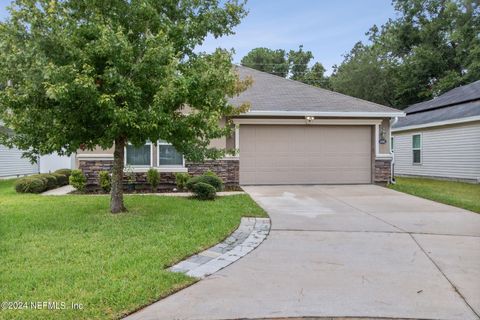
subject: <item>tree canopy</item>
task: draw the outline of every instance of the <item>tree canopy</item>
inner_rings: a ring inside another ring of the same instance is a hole
[[[240,81],[232,66],[230,52],[218,49],[213,54],[197,53],[193,50],[210,34],[216,37],[229,34],[246,14],[243,3],[236,0],[130,0],[99,1],[95,0],[17,0],[11,5],[9,18],[0,24],[0,83],[4,84],[4,89],[0,91],[0,117],[16,134],[0,138],[3,144],[29,150],[25,153],[33,159],[39,154],[57,153],[69,155],[80,148],[93,149],[96,145],[106,148],[115,147],[112,186],[112,212],[124,211],[122,191],[123,148],[127,141],[137,145],[161,139],[168,141],[189,160],[220,157],[224,152],[209,147],[210,140],[230,133],[230,126],[220,127],[218,123],[221,117],[244,111],[247,106],[236,107],[229,104],[227,99],[246,89],[249,81]],[[192,112],[183,112],[186,105]]]
[[[480,8],[478,2],[473,0],[394,0],[393,4],[398,14],[398,18],[390,20],[380,28],[373,26],[368,33],[370,44],[357,44],[345,58],[341,65],[336,68],[331,80],[331,85],[334,90],[380,103],[402,108],[410,104],[429,99],[458,86],[480,79]]]
[[[326,70],[320,62],[316,62],[311,68],[309,66],[314,57],[311,51],[303,51],[303,45],[300,45],[298,50],[291,50],[287,53],[284,49],[253,48],[241,61],[241,65],[246,66],[261,71],[267,72],[279,76],[302,82],[319,87],[328,88],[328,79],[324,74]]]

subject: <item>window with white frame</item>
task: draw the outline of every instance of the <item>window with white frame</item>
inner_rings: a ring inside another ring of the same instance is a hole
[[[412,137],[412,152],[413,164],[421,164],[421,156],[422,142],[422,138],[421,134],[414,134]]]
[[[148,167],[152,166],[152,144],[149,142],[144,145],[139,147],[128,144],[125,148],[125,164],[128,165],[133,166]]]
[[[160,167],[184,167],[184,160],[183,155],[176,150],[171,144],[161,139],[158,143],[158,150],[157,165]]]

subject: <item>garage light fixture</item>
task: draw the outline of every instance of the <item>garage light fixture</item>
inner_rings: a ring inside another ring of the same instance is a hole
[[[307,122],[312,122],[315,118],[312,116],[306,116],[305,118]]]

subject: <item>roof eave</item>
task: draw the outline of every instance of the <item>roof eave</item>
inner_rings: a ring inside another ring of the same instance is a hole
[[[390,130],[393,132],[399,132],[418,129],[433,127],[434,127],[457,124],[476,121],[480,121],[480,116],[471,116],[473,117],[468,117],[452,119],[448,120],[432,122],[421,124],[404,126],[402,127],[394,127]]]
[[[341,112],[305,111],[250,111],[239,115],[244,116],[270,116],[274,117],[297,116],[336,117],[359,117],[364,118],[375,117],[404,117],[407,115],[403,112]]]

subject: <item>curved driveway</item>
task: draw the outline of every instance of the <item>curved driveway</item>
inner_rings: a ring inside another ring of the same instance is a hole
[[[243,188],[269,213],[272,220],[272,229],[266,241],[250,254],[217,273],[132,315],[126,319],[236,319],[300,317],[372,317],[426,319],[480,319],[480,215],[464,210],[422,199],[373,185],[350,186],[252,186]]]

